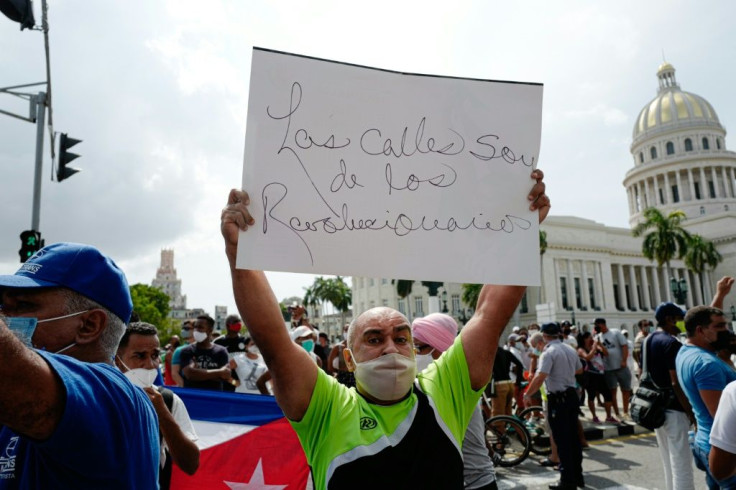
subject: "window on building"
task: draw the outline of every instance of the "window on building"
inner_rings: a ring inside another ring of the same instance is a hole
[[[726,205],[724,205],[724,211],[729,211],[729,207],[726,203]]]
[[[398,300],[398,308],[399,312],[405,315],[407,314],[406,307],[406,300],[403,298],[402,298]]]
[[[640,152],[639,155],[639,160],[641,164],[642,162],[643,164],[644,160],[643,152]]]
[[[699,182],[694,182],[695,198],[699,200],[700,198],[701,200],[701,195]]]
[[[451,297],[451,310],[454,315],[456,315],[460,312],[461,306],[460,299],[460,295],[454,293]]]
[[[423,305],[423,301],[422,297],[418,296],[414,298],[415,305],[414,308],[414,315],[415,317],[424,316]]]
[[[709,142],[707,138],[703,136],[702,141],[702,148],[705,150],[709,150]]]
[[[374,278],[369,278],[368,283],[369,281],[369,287],[373,287],[374,285]]]
[[[664,204],[664,196],[663,189],[661,188],[659,188],[659,196],[660,204]]]
[[[593,310],[595,310],[598,306],[595,299],[594,282],[593,278],[588,278],[588,285],[589,299],[590,305]]]
[[[619,292],[619,288],[618,284],[613,284],[613,290],[615,302],[615,306],[618,311],[623,311],[624,309],[622,305],[621,304]]]
[[[708,181],[709,192],[710,198],[714,198],[716,197],[715,186],[713,181]]]
[[[702,205],[699,209],[701,217],[703,215],[705,215],[705,207],[703,206]]]
[[[679,191],[677,185],[673,185],[672,188],[673,202],[676,203],[680,201],[679,195]]]
[[[527,313],[528,311],[528,306],[527,293],[526,290],[524,294],[522,297],[520,307],[520,313]]]
[[[626,303],[627,309],[632,310],[633,310],[632,303],[632,299],[629,285],[625,285],[625,291]]]
[[[577,308],[580,309],[582,308],[582,302],[581,289],[580,278],[576,277],[573,279],[574,283],[576,303]]]
[[[720,138],[717,138],[716,141],[716,146],[719,151],[721,148],[721,142]]]
[[[382,306],[384,307],[388,307],[389,305],[388,306],[388,301],[387,299],[383,299],[382,302]]]
[[[656,147],[651,147],[650,150],[650,155],[652,159],[656,159],[657,157],[657,152]]]
[[[569,305],[568,306],[567,287],[567,282],[565,277],[560,277],[560,294],[561,292],[562,305],[563,309],[567,309]]]
[[[381,284],[384,285],[388,284],[388,279],[384,278],[381,279]]]
[[[666,143],[666,151],[667,155],[671,155],[674,154],[674,145],[672,141]]]
[[[693,150],[692,140],[690,138],[686,138],[684,142],[685,147],[685,151],[687,151],[688,152]]]

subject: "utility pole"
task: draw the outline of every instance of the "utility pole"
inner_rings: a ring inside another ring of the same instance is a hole
[[[43,148],[44,138],[45,108],[46,96],[45,92],[40,92],[31,98],[32,104],[35,103],[36,115],[35,119],[37,132],[36,133],[36,147],[35,162],[34,185],[31,230],[39,231],[40,221],[41,183],[43,164]]]

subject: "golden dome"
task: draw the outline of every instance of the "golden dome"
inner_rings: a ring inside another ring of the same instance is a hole
[[[665,62],[658,68],[659,90],[657,96],[643,107],[636,119],[633,131],[633,139],[635,144],[641,138],[651,136],[662,131],[667,131],[680,127],[715,127],[722,129],[718,117],[711,104],[700,96],[681,90],[675,79],[675,68],[669,63]]]

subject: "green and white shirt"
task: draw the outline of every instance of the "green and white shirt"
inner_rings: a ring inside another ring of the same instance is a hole
[[[308,409],[301,422],[290,421],[300,440],[312,472],[315,489],[362,488],[463,488],[462,442],[469,421],[482,390],[475,391],[471,389],[468,368],[459,336],[450,348],[426,369],[420,373],[410,396],[398,403],[386,406],[373,404],[360,395],[354,388],[347,388],[320,370]]]

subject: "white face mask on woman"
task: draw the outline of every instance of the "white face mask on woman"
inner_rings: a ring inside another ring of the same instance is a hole
[[[425,354],[419,354],[415,355],[417,367],[417,372],[420,372],[427,368],[434,360],[432,355],[435,350],[434,347],[429,353]]]
[[[409,391],[416,376],[417,365],[415,360],[397,353],[383,355],[365,362],[356,362],[352,351],[348,350],[356,366],[355,373],[356,383],[360,389],[375,399],[383,401],[391,401],[400,399]]]

